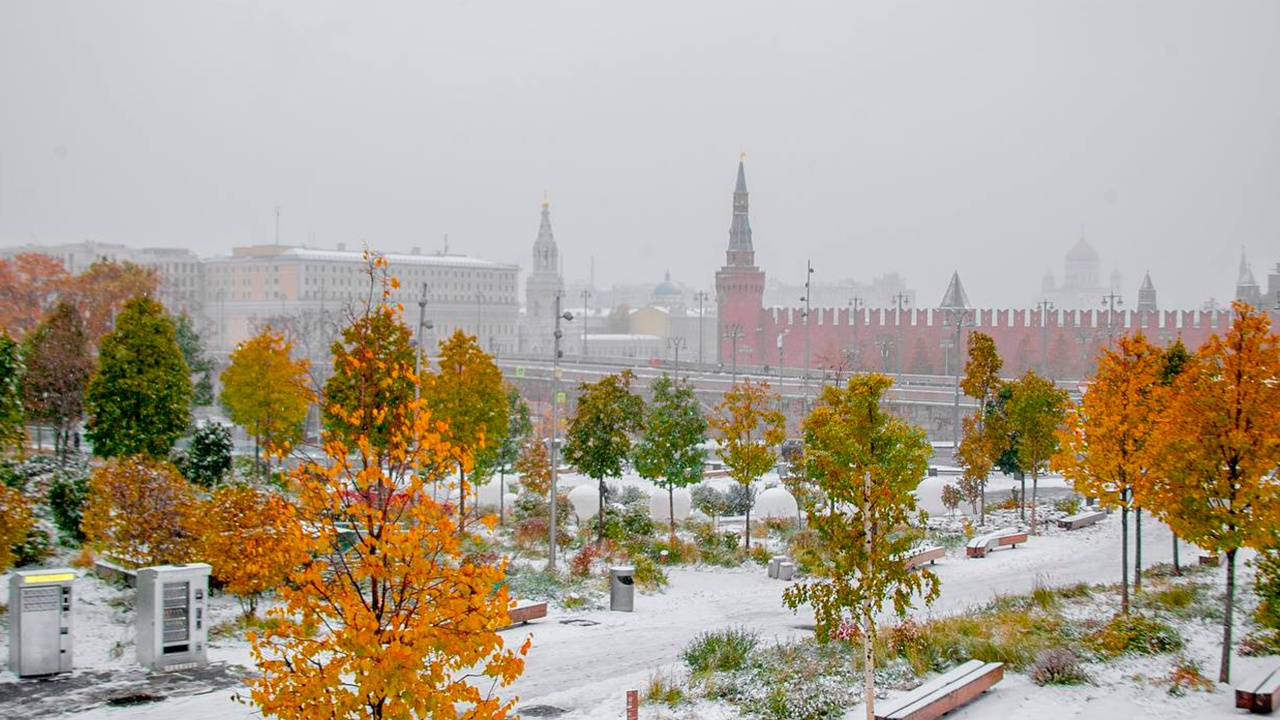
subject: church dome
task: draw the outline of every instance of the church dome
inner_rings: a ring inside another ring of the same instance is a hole
[[[678,297],[682,294],[676,286],[671,281],[671,277],[669,271],[665,273],[664,281],[656,285],[653,291],[654,298],[665,298]]]
[[[1068,253],[1065,259],[1069,262],[1090,262],[1095,263],[1099,261],[1099,256],[1096,250],[1082,237],[1081,237]]]

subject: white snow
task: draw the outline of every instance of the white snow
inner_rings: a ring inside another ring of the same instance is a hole
[[[637,594],[634,613],[553,611],[544,619],[502,633],[512,646],[531,634],[533,642],[524,674],[507,693],[520,696],[518,707],[551,705],[566,709],[565,720],[623,718],[625,691],[644,689],[655,671],[679,674],[679,652],[700,632],[739,624],[756,630],[764,641],[811,636],[812,615],[806,609],[794,614],[781,603],[784,582],[767,579],[765,568],[752,565],[734,570],[671,568],[665,592]],[[951,716],[958,719],[1007,718],[1116,720],[1238,717],[1229,686],[1172,698],[1153,678],[1168,674],[1172,657],[1124,660],[1095,671],[1095,684],[1076,688],[1044,688],[1033,685],[1024,675],[1010,673],[991,691]],[[1034,586],[1119,581],[1119,517],[1113,514],[1095,526],[1066,533],[1050,526],[1023,546],[995,551],[983,559],[964,559],[962,548],[953,550],[932,568],[942,579],[942,596],[932,608],[917,610],[919,617],[950,613],[983,604],[998,595],[1030,592]],[[76,580],[75,627],[76,674],[135,667],[131,610],[128,591],[119,591],[89,576]],[[52,717],[100,720],[119,718],[245,719],[259,717],[252,706],[235,703],[227,690],[126,708],[99,707]],[[1191,635],[1187,651],[1210,678],[1216,677],[1221,629],[1213,622]],[[1143,519],[1144,565],[1171,560],[1171,533],[1157,522]],[[689,709],[642,706],[642,718],[736,718],[730,708],[704,704]],[[245,642],[222,640],[210,644],[210,661],[252,666]],[[921,503],[936,515],[946,514],[937,497],[947,478],[930,478],[920,485]],[[218,597],[211,610],[214,624],[232,618],[239,609],[233,599]],[[1260,661],[1237,657],[1234,676],[1239,677]],[[1042,479],[1041,490],[1051,493],[1065,489],[1060,479]],[[566,475],[563,487],[592,484],[589,479]],[[1241,567],[1239,592],[1248,593],[1248,571]],[[1182,560],[1195,562],[1195,549],[1183,546]],[[19,682],[10,672],[4,672],[0,683]],[[630,476],[620,483],[652,486]],[[999,491],[1014,481],[1002,479],[993,484]],[[862,718],[862,708],[853,708],[846,717]],[[7,655],[6,637],[0,651]]]

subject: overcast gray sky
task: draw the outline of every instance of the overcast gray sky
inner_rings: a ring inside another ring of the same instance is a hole
[[[275,206],[282,206],[282,243],[436,249],[447,232],[452,250],[526,266],[545,190],[568,277],[585,277],[594,254],[598,283],[657,280],[668,267],[678,281],[709,288],[724,257],[737,153],[746,152],[757,260],[773,277],[800,281],[807,257],[827,281],[899,271],[930,306],[940,300],[951,271],[958,268],[976,305],[1031,305],[1047,268],[1057,273],[1081,227],[1102,256],[1104,277],[1118,266],[1131,299],[1149,267],[1164,307],[1230,298],[1243,245],[1261,282],[1280,254],[1280,2],[856,2],[526,2],[77,2],[0,0],[0,245],[95,240],[133,245],[179,245],[210,255],[273,238]]]

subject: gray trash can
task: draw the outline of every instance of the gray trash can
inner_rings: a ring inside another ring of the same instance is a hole
[[[783,562],[779,564],[778,573],[778,579],[785,581],[792,581],[795,567],[793,562]]]
[[[633,566],[618,566],[610,568],[611,589],[610,596],[610,611],[632,612],[634,607],[634,574],[635,570]]]

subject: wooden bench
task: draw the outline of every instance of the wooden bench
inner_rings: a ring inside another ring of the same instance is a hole
[[[1084,511],[1061,519],[1057,521],[1058,527],[1067,530],[1073,530],[1092,525],[1106,518],[1108,514],[1104,511]]]
[[[875,720],[932,720],[954,710],[976,698],[1003,678],[1003,663],[985,663],[979,660],[970,660],[900,696],[878,704],[875,709]]]
[[[532,620],[547,617],[547,602],[518,601],[516,605],[508,610],[510,622],[506,627],[512,627],[525,624]]]
[[[945,556],[945,550],[942,546],[934,545],[921,545],[913,548],[908,554],[905,563],[906,569],[912,569],[924,565],[925,563],[934,564],[935,561]]]
[[[1009,546],[1016,548],[1016,545],[1028,541],[1028,534],[1019,530],[1005,529],[977,536],[968,542],[966,546],[967,557],[974,558],[983,558],[991,551],[999,547]]]
[[[1280,661],[1273,661],[1261,670],[1249,676],[1244,681],[1236,683],[1235,696],[1235,707],[1242,709],[1246,709],[1253,713],[1269,714],[1276,708],[1280,686]]]

